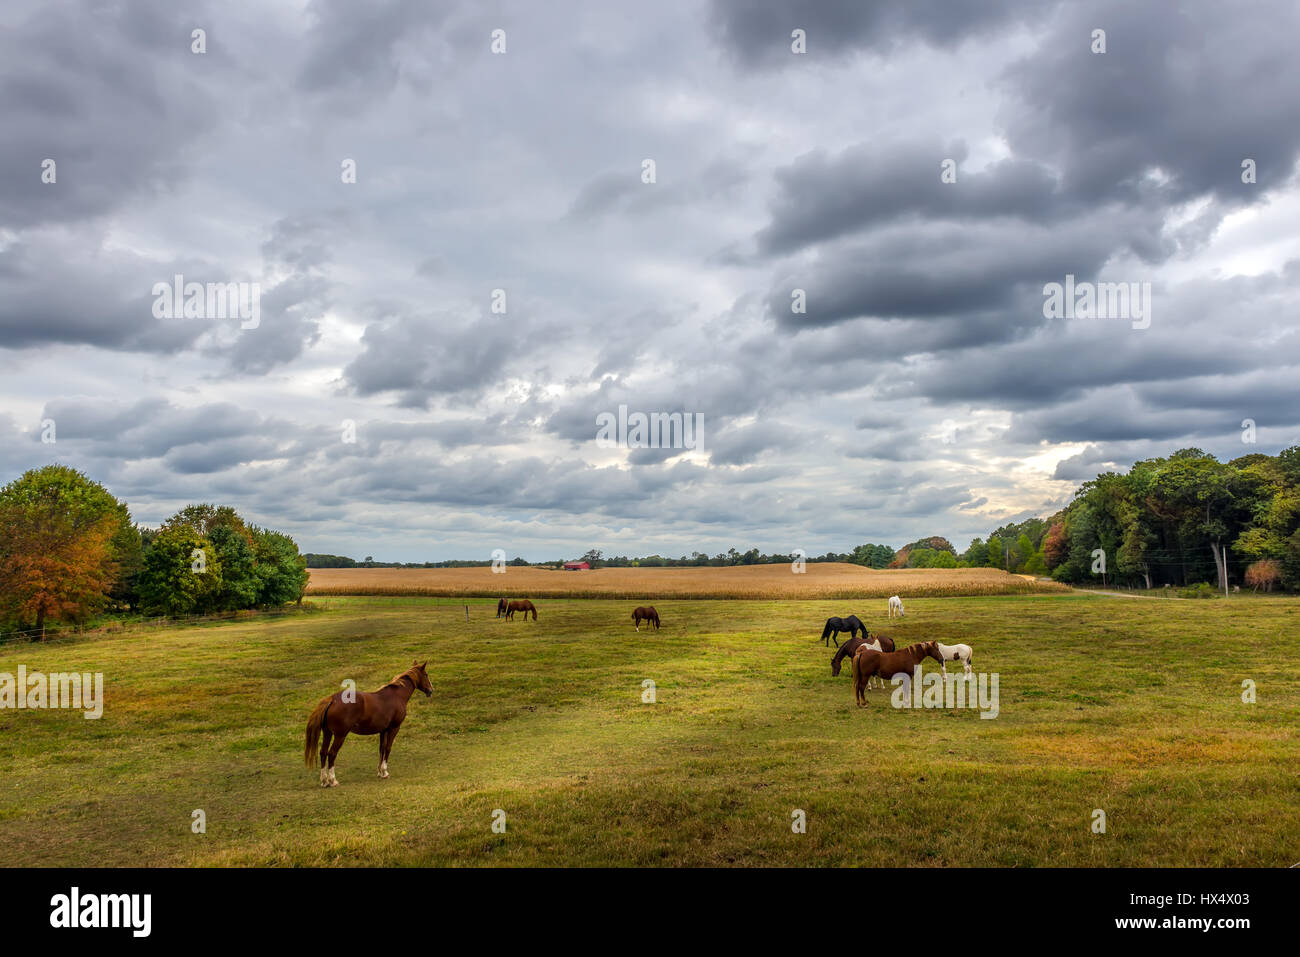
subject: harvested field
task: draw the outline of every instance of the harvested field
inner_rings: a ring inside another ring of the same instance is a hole
[[[505,573],[493,573],[489,567],[432,569],[405,568],[312,569],[308,595],[487,597],[669,599],[855,599],[859,598],[973,596],[1063,592],[1069,590],[1056,583],[1034,581],[994,569],[917,569],[877,570],[846,563],[808,563],[805,572],[796,575],[788,564],[717,567],[662,568],[607,568],[570,572],[538,567],[508,567]]]

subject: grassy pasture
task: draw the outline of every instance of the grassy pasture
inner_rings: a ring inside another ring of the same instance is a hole
[[[171,628],[78,641],[0,646],[0,671],[103,671],[105,715],[97,722],[68,711],[0,710],[0,865],[21,865],[1121,865],[1290,865],[1300,861],[1300,637],[1300,602],[1280,597],[1237,602],[1150,601],[1067,595],[910,600],[907,620],[892,623],[860,603],[659,601],[663,631],[633,633],[627,601],[541,601],[539,622],[497,621],[491,603],[448,599],[351,597],[317,600],[318,610],[301,616]],[[879,691],[865,710],[854,708],[848,673],[833,680],[818,635],[825,615],[853,611],[903,644],[934,637],[973,645],[976,669],[1000,673],[1000,716],[982,721],[975,711],[895,710]],[[339,756],[339,788],[322,791],[302,761],[302,728],[314,703],[350,676],[363,690],[379,686],[416,657],[427,658],[435,695],[413,699],[385,781],[375,777],[377,739],[351,736]],[[1241,703],[1242,679],[1258,685],[1258,704]],[[1096,807],[1108,813],[1107,834],[1089,830]],[[807,812],[807,834],[791,833],[792,810]],[[191,834],[192,810],[205,810],[207,834]],[[657,704],[642,704],[642,680],[657,684]],[[505,835],[490,831],[498,807],[508,814]]]
[[[897,594],[907,597],[1049,593],[1065,593],[1067,587],[993,569],[915,569],[877,570],[846,563],[808,563],[805,572],[796,575],[787,564],[717,567],[660,568],[607,568],[570,572],[538,567],[509,567],[504,574],[493,573],[489,567],[433,569],[377,568],[341,569],[312,569],[308,595],[344,595],[508,596],[536,598],[641,598],[652,594],[656,599],[830,599],[885,598]]]

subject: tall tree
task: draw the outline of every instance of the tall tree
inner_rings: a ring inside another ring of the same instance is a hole
[[[139,554],[139,535],[124,504],[79,471],[65,466],[52,465],[29,471],[0,490],[0,613],[8,620],[45,629],[47,620],[82,620],[105,605],[123,583],[122,566]]]

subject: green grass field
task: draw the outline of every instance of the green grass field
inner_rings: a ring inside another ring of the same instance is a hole
[[[658,601],[663,631],[633,633],[629,601],[539,600],[540,621],[497,621],[493,603],[471,600],[468,624],[460,599],[332,597],[301,616],[136,632],[70,642],[0,646],[0,671],[103,671],[107,703],[101,721],[74,711],[0,710],[0,865],[555,865],[1290,866],[1300,859],[1300,602],[1290,598],[1160,601],[1069,595],[909,600],[904,622],[886,622],[883,602]],[[976,670],[1000,674],[1000,715],[983,721],[976,711],[895,710],[886,692],[873,692],[869,709],[855,708],[848,671],[833,679],[818,635],[825,616],[852,611],[902,644],[934,638],[973,645]],[[418,658],[428,660],[434,696],[416,695],[394,748],[388,781],[376,778],[377,738],[350,736],[338,759],[339,788],[322,789],[302,761],[303,728],[314,703],[349,678],[370,691]],[[657,683],[657,703],[641,703],[643,679]],[[1258,702],[1242,703],[1242,680],[1256,682]],[[1107,813],[1107,833],[1091,831],[1094,808]],[[190,832],[194,809],[206,813],[206,834]],[[806,834],[790,829],[794,809],[806,811]],[[494,809],[506,811],[506,833],[491,831]]]

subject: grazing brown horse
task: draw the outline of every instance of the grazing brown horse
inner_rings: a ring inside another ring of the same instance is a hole
[[[888,679],[899,673],[911,673],[928,656],[943,665],[943,659],[934,641],[913,644],[902,650],[891,652],[878,651],[860,645],[851,662],[855,696],[859,708],[867,706],[865,693],[868,678],[875,675]]]
[[[496,616],[498,618],[502,617],[506,612],[508,605],[507,601],[503,596],[498,602]]]
[[[879,642],[880,646],[879,650],[886,652],[892,652],[896,649],[893,640],[887,636],[881,635],[870,636],[864,633],[864,636],[851,638],[840,645],[831,662],[832,676],[838,676],[841,669],[842,660],[847,657],[852,663],[852,657],[860,645]]]
[[[641,620],[645,620],[648,624],[652,624],[657,631],[660,627],[660,621],[659,616],[656,610],[653,606],[642,606],[637,608],[632,612],[632,617],[638,633]]]
[[[306,728],[305,759],[308,767],[316,766],[316,742],[320,739],[320,783],[322,787],[333,787],[338,785],[334,770],[336,757],[347,735],[352,732],[364,735],[378,734],[380,754],[378,777],[389,778],[387,763],[395,737],[406,714],[407,703],[416,689],[431,697],[432,688],[423,663],[414,662],[412,667],[375,692],[342,691],[321,700],[311,714]]]
[[[532,612],[533,620],[537,621],[537,609],[530,600],[524,599],[522,600],[510,600],[506,606],[506,612],[505,616],[507,620],[513,620],[514,612],[519,611],[524,612],[524,619],[526,620],[528,616],[528,612]]]

